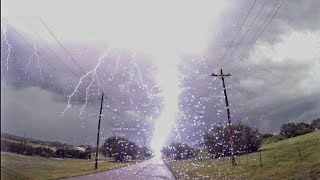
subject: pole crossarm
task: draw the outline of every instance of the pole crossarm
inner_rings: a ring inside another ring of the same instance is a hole
[[[230,72],[229,74],[224,74],[220,75],[212,73],[212,76],[216,76],[221,77],[222,76],[226,77],[231,76]]]

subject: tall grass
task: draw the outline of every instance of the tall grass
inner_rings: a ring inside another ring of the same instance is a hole
[[[165,161],[170,169],[178,179],[226,179],[288,179],[315,179],[320,178],[320,131],[317,131],[301,136],[267,144],[262,145],[259,152],[238,156],[236,158],[237,166],[232,166],[230,162],[229,158],[214,159],[206,158],[201,162],[197,160],[186,160],[182,161],[168,160]],[[299,148],[300,150],[300,156],[299,153]]]

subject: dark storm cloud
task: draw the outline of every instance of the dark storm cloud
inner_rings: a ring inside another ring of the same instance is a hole
[[[97,69],[97,75],[99,79],[100,90],[96,80],[88,92],[88,102],[81,117],[79,117],[80,108],[85,104],[86,90],[91,81],[91,74],[83,80],[78,90],[71,99],[72,108],[67,110],[64,117],[60,117],[61,113],[67,106],[68,97],[74,90],[79,81],[79,77],[92,70],[98,62],[99,57],[109,49],[98,45],[82,44],[69,44],[65,46],[75,59],[83,68],[84,72],[77,67],[60,47],[54,44],[48,45],[56,54],[52,54],[40,40],[36,39],[37,50],[44,59],[40,59],[40,66],[42,70],[43,79],[40,78],[40,74],[37,64],[37,57],[33,56],[27,70],[25,71],[30,56],[34,53],[34,49],[23,40],[9,26],[5,26],[7,30],[7,39],[11,46],[8,71],[6,71],[6,60],[8,47],[6,43],[2,43],[1,54],[2,67],[1,74],[3,96],[2,105],[2,129],[7,132],[22,135],[25,131],[33,133],[33,137],[53,140],[57,133],[62,136],[57,139],[73,143],[81,143],[81,138],[93,143],[96,126],[96,120],[100,101],[101,89],[105,92],[104,112],[107,123],[102,123],[103,138],[113,135],[124,135],[137,139],[142,139],[142,135],[136,136],[134,135],[141,132],[150,133],[152,121],[148,120],[160,106],[161,97],[148,98],[147,88],[143,86],[141,79],[148,88],[150,94],[155,95],[160,92],[155,85],[153,74],[154,68],[147,57],[137,53],[135,62],[132,53],[124,50],[112,49],[102,61],[101,65]],[[33,43],[33,36],[22,34],[29,43]],[[33,102],[32,99],[38,100],[26,111],[24,110],[28,103]],[[53,124],[51,131],[44,131]],[[64,66],[60,59],[69,67]],[[132,70],[134,63],[138,64]],[[13,108],[15,103],[18,108]]]
[[[79,118],[79,110],[83,104],[75,105],[65,113],[65,115],[61,118],[61,113],[67,107],[65,102],[55,100],[59,95],[35,86],[18,89],[1,82],[1,125],[2,131],[23,136],[26,131],[29,137],[46,140],[59,141],[75,144],[80,144],[84,143],[93,145],[96,133],[98,120],[99,104],[97,103],[88,104],[84,111],[83,115]],[[150,131],[150,125],[144,116],[138,114],[135,110],[122,112],[120,114],[116,114],[111,111],[108,111],[109,105],[105,103],[102,117],[101,126],[102,139],[115,135],[124,135],[135,141],[140,140],[144,137],[135,135],[139,132]]]
[[[251,125],[259,128],[264,132],[277,132],[283,122],[309,122],[313,119],[320,116],[320,93],[319,79],[314,77],[319,75],[317,68],[320,67],[320,50],[319,41],[310,45],[303,40],[293,38],[303,38],[311,34],[313,38],[319,38],[320,20],[319,1],[286,1],[283,6],[252,49],[247,54],[232,73],[232,77],[226,78],[227,86],[233,121],[241,120],[247,122]],[[183,138],[192,142],[200,140],[203,133],[207,131],[213,123],[226,123],[227,118],[221,80],[210,76],[213,71],[217,74],[224,62],[230,55],[244,35],[264,1],[258,0],[237,38],[219,67],[217,65],[245,17],[254,1],[237,1],[225,13],[216,33],[212,35],[212,42],[209,47],[207,56],[203,55],[187,57],[181,69],[184,75],[183,82],[184,90],[180,98],[182,106],[180,108],[187,116],[187,118],[180,118],[180,126]],[[225,74],[238,59],[238,56],[247,45],[278,0],[268,1],[250,30],[236,51],[223,68]],[[317,50],[297,56],[290,55],[311,47]],[[286,49],[281,47],[296,46],[301,41],[301,49],[291,48]],[[287,52],[293,49],[296,52]],[[201,112],[204,107],[206,112]],[[280,54],[284,54],[282,58]]]

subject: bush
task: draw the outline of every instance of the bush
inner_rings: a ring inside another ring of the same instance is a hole
[[[267,144],[273,142],[277,142],[285,139],[287,138],[281,135],[274,135],[273,137],[263,138],[262,141],[263,144]]]
[[[266,134],[263,134],[259,137],[264,138],[269,138],[274,136],[275,135],[268,133],[264,133]]]
[[[196,156],[196,152],[195,149],[186,144],[177,143],[173,143],[168,147],[166,147],[162,149],[162,152],[165,156],[173,158],[177,160],[186,159],[188,159]]]
[[[152,156],[152,153],[150,149],[146,146],[139,148],[138,152],[139,156],[141,159],[148,158]]]
[[[72,158],[87,159],[91,159],[91,155],[90,151],[80,151],[75,149],[69,148],[60,148],[56,150],[55,155],[56,157],[61,158]]]

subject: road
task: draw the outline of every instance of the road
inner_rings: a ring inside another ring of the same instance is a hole
[[[68,180],[85,180],[89,179],[98,180],[172,180],[175,178],[172,174],[161,159],[156,159],[155,158],[136,164],[118,169],[101,172],[83,176],[80,176],[68,178]]]

